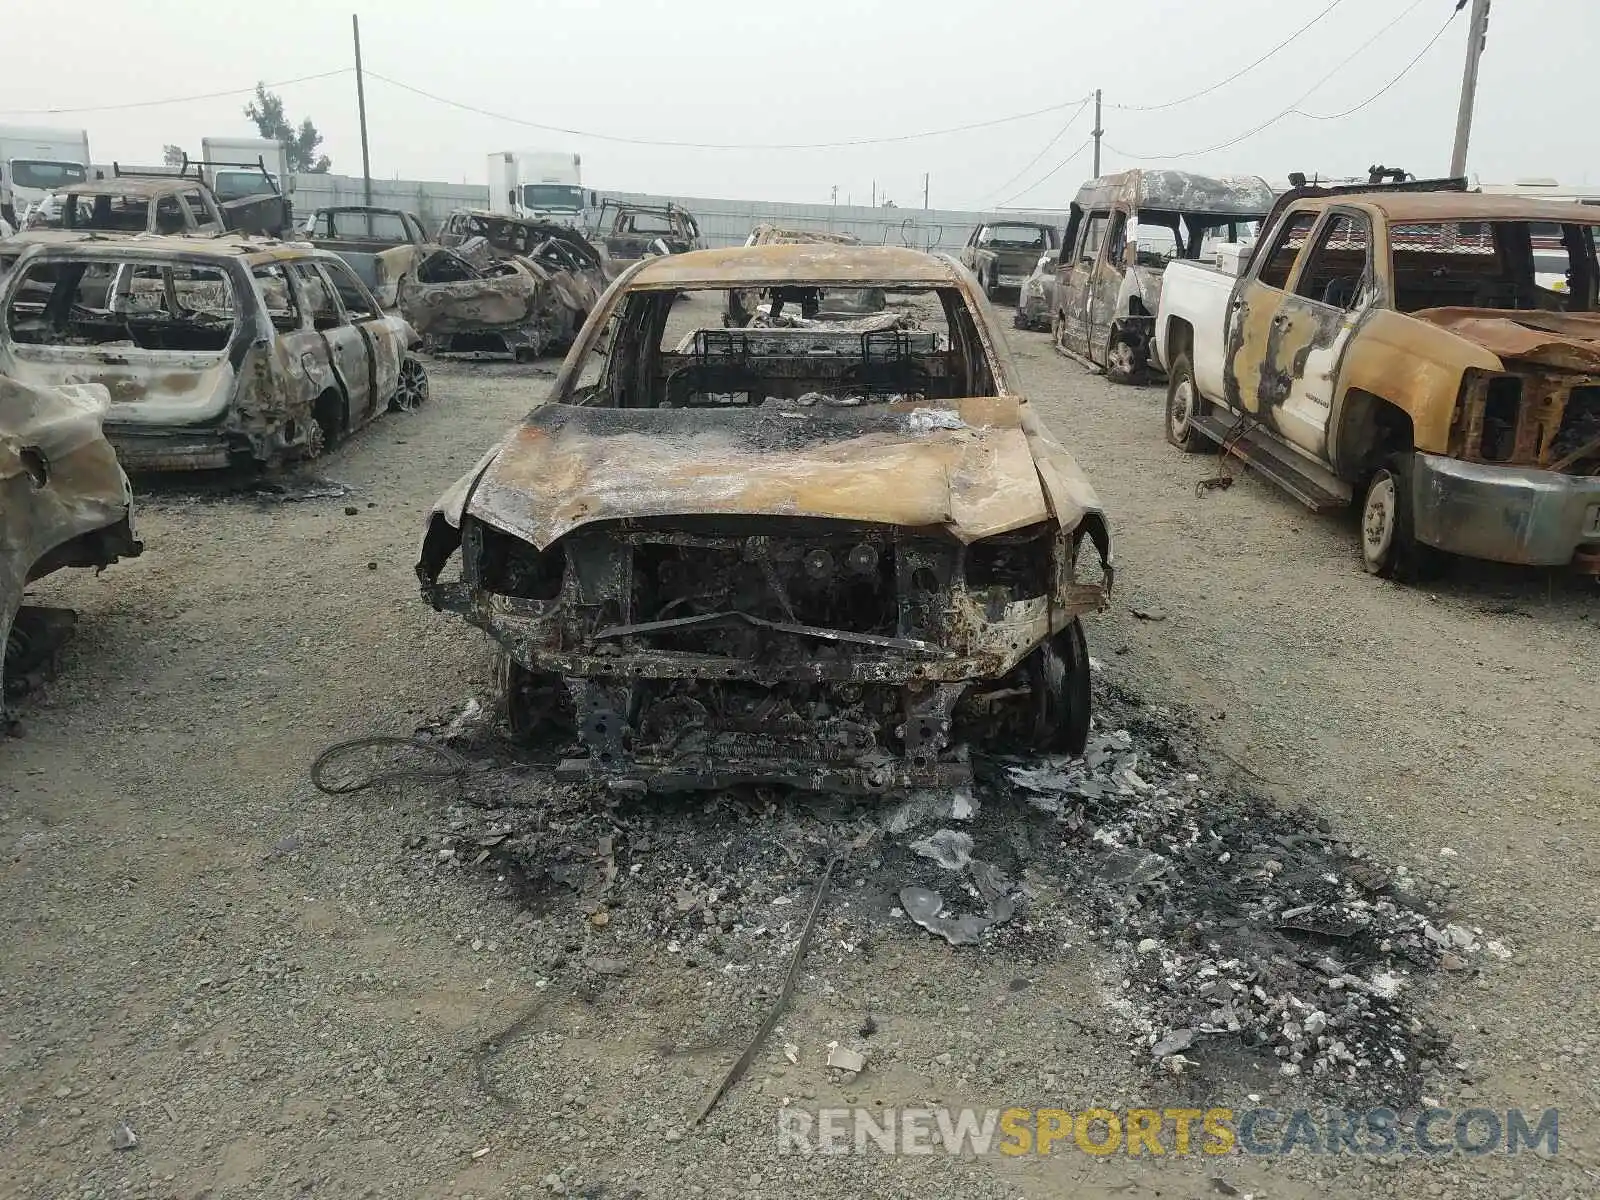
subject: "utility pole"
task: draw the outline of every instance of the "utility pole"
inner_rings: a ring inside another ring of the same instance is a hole
[[[836,215],[838,187],[833,185],[831,191],[831,207],[829,219],[829,232],[833,232]]]
[[[1094,128],[1092,132],[1094,145],[1093,156],[1093,177],[1097,179],[1100,175],[1101,161],[1101,138],[1104,131],[1102,127],[1102,90],[1097,88],[1094,95],[1095,110]]]
[[[871,206],[875,209],[877,204],[876,197],[876,189],[875,178],[871,184]]]
[[[925,172],[924,177],[924,210],[929,210],[929,190],[930,174]]]
[[[1467,154],[1474,112],[1480,60],[1486,38],[1490,0],[1472,0],[1461,96],[1449,175],[1456,177],[1465,176]]]
[[[355,65],[358,99],[358,109],[362,152],[364,204],[370,208],[372,204],[372,184],[364,91],[364,85],[358,15],[352,13],[352,26],[354,42]]]

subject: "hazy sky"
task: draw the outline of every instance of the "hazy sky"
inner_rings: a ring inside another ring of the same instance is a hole
[[[1427,0],[1302,101],[1305,92],[1415,0],[1342,0],[1303,36],[1264,64],[1209,95],[1159,111],[1127,111],[1113,106],[1159,105],[1193,94],[1235,73],[1327,7],[1331,0],[819,0],[760,4],[759,0],[542,0],[358,3],[367,70],[508,117],[622,137],[719,143],[814,143],[915,133],[1044,109],[1105,89],[1105,170],[1165,163],[1199,171],[1261,173],[1276,182],[1292,170],[1349,176],[1378,161],[1432,174],[1447,168],[1468,25],[1463,11],[1405,79],[1368,106],[1338,121],[1292,115],[1225,150],[1141,165],[1127,155],[1169,156],[1221,145],[1292,106],[1324,116],[1356,106],[1392,80],[1446,21],[1457,0]],[[583,156],[585,183],[604,188],[790,201],[866,201],[873,185],[903,206],[920,205],[924,171],[935,207],[1063,206],[1091,171],[1087,149],[1038,183],[1089,136],[1090,110],[1062,133],[1070,108],[970,132],[876,146],[803,150],[711,150],[632,145],[529,128],[430,101],[368,76],[367,94],[373,175],[483,183],[485,154],[502,149],[573,149]],[[73,0],[68,6],[12,5],[0,50],[0,123],[87,127],[93,159],[156,162],[163,142],[177,142],[197,156],[201,135],[252,135],[242,95],[112,111],[22,115],[13,110],[129,104],[274,82],[351,66],[350,6],[294,0],[252,6],[224,0]],[[1496,0],[1484,60],[1469,170],[1487,183],[1539,175],[1599,187],[1600,5],[1591,0]],[[313,116],[338,173],[361,173],[354,75],[346,74],[280,87],[291,117]],[[1059,132],[1055,146],[1022,171]]]

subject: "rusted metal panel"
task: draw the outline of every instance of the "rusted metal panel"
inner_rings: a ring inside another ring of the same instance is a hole
[[[1429,322],[1481,347],[1500,358],[1585,373],[1600,373],[1600,313],[1562,313],[1515,310],[1500,312],[1482,309],[1443,308],[1419,311],[1410,315],[1419,320]]]
[[[741,411],[620,410],[549,405],[536,410],[506,444],[475,490],[474,509],[543,549],[585,523],[677,513],[804,516],[873,521],[912,527],[941,526],[965,542],[1038,521],[1049,514],[1021,427],[1018,402],[971,402],[953,408],[891,406],[885,411],[804,412],[776,422],[769,413]],[[918,410],[948,413],[955,428],[918,428]]]
[[[5,645],[28,582],[68,566],[106,566],[120,558],[138,555],[143,548],[133,531],[131,488],[100,425],[110,400],[104,389],[95,386],[39,387],[0,374],[0,648]]]
[[[761,246],[712,249],[643,260],[628,278],[632,290],[666,290],[727,287],[760,288],[801,281],[818,286],[871,285],[885,287],[931,287],[955,285],[959,270],[953,259],[893,246],[795,245],[772,244]]]

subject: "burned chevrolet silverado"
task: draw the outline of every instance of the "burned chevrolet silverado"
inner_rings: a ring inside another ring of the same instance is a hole
[[[746,780],[870,793],[967,781],[970,745],[1008,741],[1061,751],[1081,751],[1089,721],[1088,660],[1080,617],[1104,606],[1112,575],[1109,530],[1090,482],[1024,399],[991,310],[955,260],[899,248],[768,244],[645,259],[623,274],[584,327],[545,402],[444,495],[429,520],[417,566],[425,599],[484,628],[501,648],[508,719],[523,736],[575,731],[584,756],[564,761],[560,773],[634,791],[720,786]],[[725,290],[793,287],[882,288],[896,302],[926,305],[922,329],[712,329],[694,323],[721,310]],[[459,548],[460,581],[440,578]]]
[[[1600,212],[1583,205],[1468,193],[1460,179],[1373,186],[1300,188],[1283,196],[1241,272],[1174,263],[1160,301],[1157,350],[1169,373],[1167,438],[1188,452],[1219,446],[1316,511],[1359,505],[1361,562],[1370,574],[1423,583],[1460,556],[1600,574],[1600,262],[1596,255]]]
[[[400,309],[435,354],[508,354],[520,361],[569,346],[607,284],[603,256],[580,232],[554,222],[511,217],[474,210],[457,210],[445,220],[437,237],[441,247],[421,257],[398,291]]]
[[[265,239],[159,237],[32,247],[0,286],[0,374],[41,385],[102,384],[112,397],[104,428],[128,470],[200,469],[279,464],[312,458],[386,409],[413,409],[427,397],[427,375],[410,348],[416,337],[402,318],[386,312],[345,263],[331,253]]]

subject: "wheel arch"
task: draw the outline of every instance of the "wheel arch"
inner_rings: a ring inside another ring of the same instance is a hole
[[[1391,454],[1412,450],[1416,443],[1415,426],[1411,414],[1398,404],[1364,388],[1352,387],[1347,389],[1338,410],[1329,447],[1331,461],[1340,477],[1358,486],[1378,469]]]

